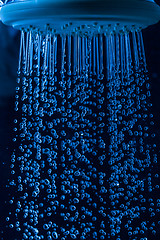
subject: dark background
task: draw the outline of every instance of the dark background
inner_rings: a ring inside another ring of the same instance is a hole
[[[2,223],[5,222],[5,214],[6,210],[4,207],[4,203],[7,199],[7,192],[5,187],[9,175],[10,167],[10,157],[12,150],[12,132],[14,116],[14,98],[16,83],[17,68],[18,62],[19,48],[20,32],[15,30],[0,23],[0,197],[0,215],[2,218]],[[155,128],[160,140],[160,23],[157,24],[146,29],[143,32],[146,55],[151,85],[152,103],[153,105],[152,112],[155,118]],[[3,226],[1,226],[1,230],[1,234],[3,230]]]

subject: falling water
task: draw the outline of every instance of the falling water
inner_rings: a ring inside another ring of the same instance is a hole
[[[7,231],[17,230],[17,239],[59,239],[63,240],[80,239],[114,239],[118,240],[137,239],[145,240],[159,235],[158,217],[160,210],[159,179],[158,168],[156,174],[154,169],[158,167],[158,152],[154,130],[154,124],[150,100],[150,85],[147,70],[142,35],[141,31],[127,32],[129,31],[99,33],[95,34],[88,28],[83,35],[80,31],[70,34],[55,35],[53,30],[46,33],[31,28],[22,32],[21,37],[19,63],[15,106],[16,116],[14,129],[15,133],[15,149],[11,158],[11,177],[8,186],[10,190],[10,212],[7,218]]]

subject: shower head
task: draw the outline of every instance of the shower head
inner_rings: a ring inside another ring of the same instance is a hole
[[[107,31],[111,32],[115,30],[120,31],[127,27],[129,31],[133,29],[141,29],[158,22],[160,18],[160,7],[152,0],[81,0],[15,0],[13,1],[6,1],[6,2],[1,9],[1,13],[0,13],[3,23],[10,25],[18,29],[25,28],[32,26],[41,29],[42,31],[46,29],[46,25],[49,25],[54,32],[58,33],[65,32],[69,33],[79,31],[86,32],[86,27],[89,28],[92,26],[91,30],[105,33]]]

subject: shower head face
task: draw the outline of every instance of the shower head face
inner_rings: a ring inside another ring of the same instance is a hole
[[[130,30],[134,29],[144,28],[155,23],[159,21],[160,17],[160,7],[152,0],[105,0],[7,0],[3,6],[0,13],[2,21],[6,24],[11,25],[16,28],[20,29],[25,28],[32,26],[44,31],[46,30],[46,25],[50,27],[53,31],[59,34],[67,32],[68,33],[79,31],[83,33],[92,31],[100,33],[100,32],[117,31],[115,32],[121,31],[125,29]]]

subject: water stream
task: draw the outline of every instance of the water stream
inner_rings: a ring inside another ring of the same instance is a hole
[[[143,40],[141,31],[115,33],[97,34],[90,32],[83,34],[76,33],[71,35],[55,35],[49,31],[44,34],[35,29],[22,31],[21,38],[15,108],[17,118],[15,120],[15,139],[14,137],[15,149],[11,158],[11,177],[9,182],[11,211],[7,219],[7,229],[15,229],[18,235],[17,240],[24,239],[59,239],[63,240],[80,239],[112,239],[121,240],[128,239],[147,240],[159,233],[158,215],[160,211],[158,160],[159,149],[156,144],[156,135],[154,131],[154,124],[150,96],[150,82],[147,71]]]

